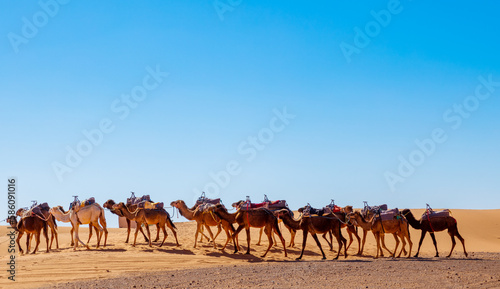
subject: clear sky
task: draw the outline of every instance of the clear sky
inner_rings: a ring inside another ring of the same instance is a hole
[[[319,208],[334,199],[338,205],[362,206],[363,200],[373,204],[388,203],[390,207],[423,208],[427,202],[434,207],[463,208],[500,208],[499,186],[500,140],[500,45],[497,1],[438,3],[426,1],[240,1],[60,1],[1,1],[0,5],[0,68],[1,90],[0,123],[0,172],[6,189],[9,176],[18,178],[18,207],[28,206],[31,200],[67,207],[75,194],[82,199],[94,196],[100,204],[110,198],[123,201],[133,191],[167,203],[182,198],[191,206],[201,190],[230,204],[249,195],[253,201],[262,201],[264,193],[271,199],[286,199],[293,210],[308,203]],[[116,226],[116,219],[106,212],[111,226]],[[6,215],[6,206],[0,206],[0,214]]]

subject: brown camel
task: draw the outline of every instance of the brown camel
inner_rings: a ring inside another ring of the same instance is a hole
[[[327,259],[322,249],[322,247],[317,237],[317,233],[324,233],[333,232],[333,234],[337,239],[339,248],[337,255],[334,259],[338,259],[339,257],[342,246],[344,243],[344,254],[347,259],[346,239],[341,235],[341,224],[337,218],[333,216],[316,216],[304,215],[298,220],[293,219],[289,211],[285,210],[281,210],[276,213],[283,221],[287,225],[297,230],[303,230],[303,241],[301,255],[296,259],[299,260],[302,258],[306,245],[308,233],[310,233],[316,242],[317,246],[320,248],[323,258],[321,259]]]
[[[273,230],[277,233],[283,245],[285,257],[287,257],[286,245],[283,237],[280,232],[277,219],[272,212],[264,208],[248,210],[239,210],[233,214],[229,214],[221,204],[215,206],[214,211],[215,214],[222,219],[232,224],[234,222],[238,223],[238,227],[232,236],[234,245],[236,242],[236,238],[242,229],[246,229],[247,239],[247,245],[248,245],[246,254],[250,254],[250,227],[260,228],[264,227],[264,231],[268,237],[269,245],[265,253],[260,257],[265,257],[269,251],[273,244],[272,236]],[[234,253],[239,252],[236,245]]]
[[[175,230],[174,231],[175,226],[172,222],[168,213],[164,210],[159,210],[138,208],[131,213],[122,201],[114,206],[117,209],[121,211],[124,216],[128,219],[137,223],[136,229],[134,237],[134,242],[133,246],[135,247],[136,243],[136,239],[139,231],[143,223],[145,225],[148,236],[149,242],[149,246],[152,247],[150,233],[148,225],[156,225],[163,231],[164,237],[159,247],[162,247],[168,235],[166,229],[167,222],[169,227],[173,232],[176,240],[177,246],[180,246],[178,242],[177,237]],[[159,235],[159,229],[157,229],[158,233]]]
[[[43,233],[46,240],[47,250],[47,254],[49,251],[49,244],[47,230],[47,222],[36,216],[32,216],[21,218],[19,222],[17,222],[16,216],[11,216],[8,220],[12,228],[19,232],[16,241],[18,245],[20,253],[24,255],[24,253],[20,244],[20,240],[24,233],[31,234],[35,236],[36,244],[35,248],[32,254],[35,254],[38,249],[40,242],[40,234],[43,229]],[[27,239],[26,243],[27,249],[27,255],[29,252],[29,244],[30,238],[27,234]]]
[[[361,256],[363,253],[367,235],[371,228],[371,227],[364,226],[366,227],[362,227],[357,223],[356,222],[354,226],[361,227],[363,231],[363,237],[361,243],[360,249],[358,249],[358,253],[357,255]],[[345,207],[344,208],[344,212],[348,215],[352,215],[354,212],[352,206],[347,206]],[[370,219],[374,217],[374,213],[370,211],[367,211],[365,215],[362,216],[366,219]],[[382,239],[382,243],[385,248],[385,243]],[[383,252],[382,255],[383,257]]]
[[[215,240],[222,230],[222,227],[226,233],[227,239],[230,240],[231,236],[230,232],[232,229],[230,223],[221,219],[208,210],[203,211],[198,208],[194,211],[189,209],[185,203],[185,202],[181,200],[173,201],[170,205],[178,209],[182,216],[189,220],[195,220],[197,223],[197,228],[195,234],[195,239],[194,248],[196,248],[197,242],[197,238],[199,233],[203,234],[202,230],[201,232],[202,227],[205,227],[209,233],[211,239],[213,243],[213,247],[216,249],[216,245]],[[217,226],[218,231],[214,238],[214,236],[209,226]]]
[[[340,212],[325,214],[325,209],[319,209],[309,208],[309,212],[312,214],[316,214],[319,216],[328,216],[338,218],[341,224],[341,228],[346,228],[349,238],[349,244],[346,246],[348,251],[353,241],[353,235],[355,236],[358,242],[358,251],[357,255],[361,255],[361,239],[358,234],[355,225],[351,223],[347,216],[352,210],[352,206],[347,206],[343,208],[342,207]],[[326,241],[330,247],[330,250],[333,251],[332,234],[331,232],[326,232],[322,236]],[[298,208],[298,212],[302,213],[306,207]],[[326,234],[329,234],[330,240],[326,239]]]
[[[412,246],[412,242],[410,238],[407,221],[404,218],[398,217],[392,220],[382,220],[378,218],[373,217],[370,221],[366,221],[363,217],[359,212],[354,212],[352,215],[357,224],[365,230],[371,230],[376,240],[377,244],[377,253],[375,258],[378,258],[379,254],[383,257],[383,252],[381,247],[388,251],[393,257],[395,257],[399,243],[398,235],[401,240],[402,244],[402,248],[400,252],[397,257],[399,258],[404,251],[405,256],[406,254],[405,246],[406,244],[405,238],[408,241],[409,245],[408,259],[410,257]],[[384,236],[386,233],[394,235],[396,245],[393,253],[385,246]]]
[[[58,241],[57,224],[55,220],[55,217],[51,215],[49,211],[41,209],[40,212],[43,214],[39,217],[47,221],[47,225],[50,227],[51,231],[51,239],[49,247],[49,249],[52,249],[52,244],[55,237],[56,243],[56,248],[59,249]],[[16,212],[16,215],[21,217],[22,219],[23,215],[28,211],[22,208]],[[35,235],[28,233],[27,236],[30,240],[31,243],[31,238]],[[28,246],[28,252],[30,248],[30,247],[29,243]]]
[[[433,241],[435,247],[436,253],[435,257],[439,257],[439,255],[437,247],[437,243],[435,237],[434,232],[438,232],[447,229],[452,241],[452,247],[450,252],[447,257],[450,257],[453,251],[456,244],[455,236],[460,240],[463,246],[465,256],[467,257],[468,255],[465,248],[465,242],[461,235],[459,234],[456,219],[450,216],[444,217],[436,217],[428,219],[424,218],[417,220],[413,215],[409,209],[404,209],[403,214],[413,228],[422,231],[418,249],[415,257],[418,257],[421,245],[425,236],[427,232],[429,232]]]
[[[111,199],[110,199],[104,203],[102,207],[109,209],[112,213],[125,218],[127,223],[127,238],[125,243],[128,243],[131,229],[131,220],[124,216],[122,211],[125,209],[118,209],[115,205],[117,204]],[[161,213],[162,215],[166,215],[167,220],[166,224],[170,229],[175,237],[177,246],[180,246],[178,242],[176,229],[171,219],[169,214],[163,209],[159,210],[153,210]],[[130,211],[128,212],[133,212],[137,210],[138,206],[137,204],[131,205],[125,203],[125,207]],[[155,240],[152,242],[157,242],[159,239],[160,226],[160,222],[156,223],[157,233]],[[139,229],[145,239],[145,242],[149,242],[149,240],[146,236],[141,226]],[[150,209],[145,209],[148,210]]]

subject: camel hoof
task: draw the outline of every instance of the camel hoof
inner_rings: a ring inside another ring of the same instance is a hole
[[[301,257],[299,257],[294,260],[298,260],[297,261],[301,260]]]
[[[250,252],[246,252],[245,255],[250,255]]]
[[[326,257],[322,257],[322,260],[326,260]]]

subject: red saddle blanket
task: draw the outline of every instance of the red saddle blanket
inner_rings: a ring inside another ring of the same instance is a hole
[[[340,213],[341,211],[341,207],[337,206],[338,205],[335,205],[331,206],[327,206],[323,208],[325,216],[327,214],[336,213]]]
[[[450,215],[450,210],[447,209],[440,211],[426,210],[426,211],[422,216],[423,219],[432,218],[445,217],[449,217]]]

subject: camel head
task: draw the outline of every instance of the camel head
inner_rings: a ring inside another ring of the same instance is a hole
[[[346,206],[343,208],[343,212],[347,214],[352,213],[354,211],[352,206]]]
[[[232,207],[236,208],[240,208],[238,207],[242,206],[240,205],[246,201],[241,200],[232,204]]]
[[[12,215],[13,216],[9,216],[6,220],[11,226],[13,228],[16,230],[17,230],[17,220],[16,216]]]
[[[273,214],[277,217],[281,219],[284,215],[290,215],[290,211],[286,209],[282,209],[280,210],[274,211]]]
[[[170,206],[171,204],[171,206],[177,208],[178,210],[181,205],[182,205],[186,206],[185,205],[184,201],[180,200],[175,201],[171,202]]]
[[[22,217],[24,213],[26,210],[23,208],[21,208],[17,210],[16,215],[17,216],[18,216]]]

